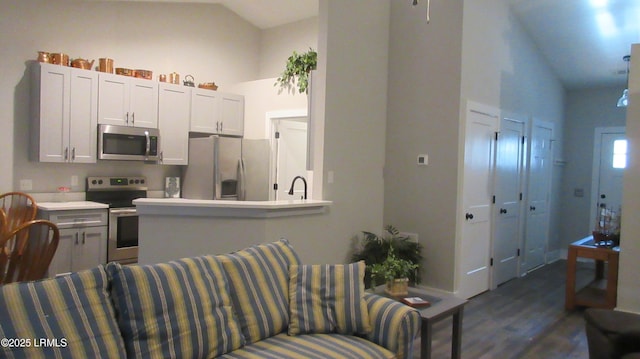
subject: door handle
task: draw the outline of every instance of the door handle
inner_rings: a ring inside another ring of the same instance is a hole
[[[530,211],[535,211],[536,209],[536,207],[534,206],[530,206]]]
[[[466,213],[465,215],[465,219],[468,220],[470,220],[474,218],[473,214],[471,213]]]
[[[501,214],[506,214],[507,213],[507,209],[501,208],[500,211]]]

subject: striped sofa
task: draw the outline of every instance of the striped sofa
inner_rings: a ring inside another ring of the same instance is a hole
[[[114,263],[61,277],[39,281],[11,284],[0,287],[0,358],[15,358],[292,358],[412,358],[415,340],[420,330],[420,316],[414,309],[384,297],[365,292],[363,284],[364,262],[342,265],[303,265],[286,239],[275,242],[254,246],[234,253],[187,258],[160,264],[125,266]]]

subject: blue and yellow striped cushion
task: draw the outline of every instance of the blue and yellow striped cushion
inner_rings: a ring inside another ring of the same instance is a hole
[[[363,296],[365,292],[364,284],[365,262],[362,261],[346,265],[290,265],[290,322],[288,331],[289,335],[316,333],[364,334],[371,331],[367,306]]]
[[[221,261],[229,279],[233,304],[234,308],[238,314],[243,333],[248,343],[252,343],[262,339],[267,338],[282,332],[286,329],[289,322],[288,309],[289,294],[288,289],[289,278],[288,269],[289,265],[300,263],[298,256],[286,240],[283,239],[272,243],[257,245],[234,253],[217,256]]]
[[[112,293],[117,315],[118,323],[124,339],[128,358],[212,358],[241,347],[245,343],[238,324],[234,317],[228,292],[228,285],[222,268],[214,256],[201,256],[153,265],[139,266],[122,266],[117,263],[110,263],[106,268],[112,280]]]
[[[20,344],[28,344],[27,347],[21,347],[0,345],[0,358],[125,358],[124,344],[120,335],[107,289],[108,285],[107,277],[104,267],[100,266],[93,269],[79,272],[67,276],[39,281],[17,283],[0,286],[0,338],[22,339]],[[48,343],[39,341],[49,339]]]
[[[386,359],[396,359],[396,355],[383,347],[360,337],[335,334],[314,334],[295,336],[288,336],[285,332],[273,337],[262,340],[220,357],[226,359],[257,359],[261,358],[274,359]]]

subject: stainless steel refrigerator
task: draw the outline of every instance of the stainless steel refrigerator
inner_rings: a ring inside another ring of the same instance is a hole
[[[184,198],[195,199],[238,200],[268,200],[270,184],[269,178],[270,158],[270,149],[269,140],[256,140],[228,137],[214,136],[189,139],[189,164],[183,168],[182,189]]]

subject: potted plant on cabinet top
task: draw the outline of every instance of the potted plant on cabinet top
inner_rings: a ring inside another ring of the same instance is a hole
[[[384,229],[384,234],[380,236],[371,232],[363,231],[364,236],[362,240],[359,244],[359,248],[355,250],[351,257],[351,261],[356,262],[362,260],[367,264],[367,268],[365,276],[365,287],[370,288],[373,286],[371,272],[371,267],[376,264],[384,262],[392,250],[395,257],[406,260],[413,264],[417,265],[417,269],[408,275],[409,281],[416,284],[420,283],[420,270],[422,259],[421,251],[423,247],[417,242],[412,240],[406,236],[402,236],[398,230],[392,225],[387,225]]]
[[[299,54],[294,50],[293,53],[287,60],[285,69],[281,75],[275,82],[274,86],[280,86],[281,90],[286,89],[290,90],[297,84],[299,93],[308,93],[309,73],[317,68],[317,52],[310,48],[307,52]]]
[[[413,274],[419,266],[407,260],[396,257],[392,246],[387,257],[382,263],[378,263],[371,265],[371,275],[375,283],[379,284],[382,280],[386,285],[385,291],[392,296],[400,296],[408,294],[408,288],[409,276]]]

